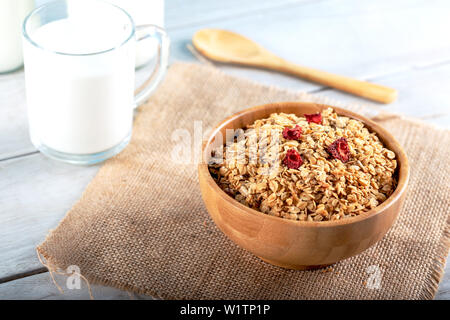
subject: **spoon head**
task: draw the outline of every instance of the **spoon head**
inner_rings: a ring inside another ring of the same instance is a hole
[[[216,61],[230,63],[246,63],[246,64],[254,62],[262,55],[263,49],[256,43],[238,34],[229,31],[216,29],[202,29],[195,33],[192,40],[195,47],[199,52],[211,59]]]

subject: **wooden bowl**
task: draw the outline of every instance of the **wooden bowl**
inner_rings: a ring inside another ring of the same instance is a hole
[[[370,131],[376,132],[385,145],[396,153],[398,166],[397,170],[398,178],[397,188],[387,200],[375,208],[358,216],[342,220],[313,222],[307,221],[296,221],[268,215],[243,205],[224,192],[216,183],[212,177],[205,162],[199,164],[198,169],[200,186],[204,202],[211,217],[222,232],[239,246],[251,252],[266,262],[278,266],[291,269],[306,269],[322,267],[361,253],[381,239],[393,224],[404,202],[409,175],[409,167],[406,155],[402,148],[390,133],[374,122],[362,116],[340,108],[332,107],[338,114],[362,121]],[[270,114],[282,112],[299,115],[317,113],[331,106],[310,103],[298,102],[285,102],[263,105],[247,109],[230,116],[218,125],[203,144],[203,155],[209,156],[212,149],[222,142],[216,135],[225,136],[225,130],[242,128],[258,119],[267,118]]]

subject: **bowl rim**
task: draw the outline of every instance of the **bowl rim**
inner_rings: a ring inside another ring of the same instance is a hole
[[[402,195],[406,190],[409,179],[410,169],[406,153],[396,139],[385,129],[380,125],[369,119],[355,112],[342,108],[329,105],[310,102],[274,102],[244,109],[226,118],[214,127],[208,135],[207,139],[202,142],[201,161],[198,165],[198,170],[203,173],[207,183],[217,195],[234,206],[247,214],[264,219],[271,219],[275,222],[291,224],[304,227],[316,227],[325,228],[337,226],[341,226],[356,223],[371,218],[386,210],[399,200]],[[208,164],[203,161],[203,156],[205,148],[210,144],[215,136],[224,126],[237,119],[243,116],[254,112],[260,109],[276,107],[282,107],[287,105],[301,108],[306,105],[318,107],[322,109],[331,108],[339,115],[343,115],[360,121],[373,132],[377,133],[385,146],[385,141],[389,139],[391,145],[390,149],[396,153],[398,165],[398,181],[397,186],[393,193],[381,204],[374,208],[357,216],[348,218],[342,220],[324,221],[304,221],[285,219],[280,217],[272,216],[251,208],[242,204],[229,195],[223,190],[219,186],[215,181],[209,171]]]

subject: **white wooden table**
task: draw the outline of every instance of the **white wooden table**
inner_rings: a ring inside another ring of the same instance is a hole
[[[257,41],[280,56],[305,65],[394,87],[399,90],[399,99],[391,105],[379,105],[318,85],[271,72],[238,67],[218,66],[228,73],[268,84],[325,95],[350,103],[367,103],[382,109],[417,117],[442,127],[450,128],[450,37],[450,0],[376,0],[277,0],[236,0],[220,1],[198,0],[166,0],[166,26],[172,41],[171,60],[195,61],[196,59],[186,47],[195,31],[205,27],[225,28],[241,33]],[[37,259],[35,247],[43,240],[50,229],[54,228],[78,198],[100,166],[79,167],[56,162],[45,158],[33,147],[28,138],[23,73],[19,72],[0,76],[0,299],[89,299],[85,285],[81,290],[65,290],[65,294],[60,294]],[[126,292],[94,285],[93,292],[96,299],[131,298]],[[448,265],[436,299],[450,299],[450,267]],[[149,297],[132,295],[132,299]],[[58,278],[63,287],[64,279]]]

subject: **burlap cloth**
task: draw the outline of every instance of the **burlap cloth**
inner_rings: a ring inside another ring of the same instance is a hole
[[[450,131],[437,129],[425,124],[391,115],[378,117],[380,123],[393,133],[406,150],[411,164],[411,177],[407,200],[394,226],[382,240],[360,255],[335,264],[332,268],[312,271],[292,271],[272,266],[236,246],[220,232],[209,217],[202,201],[197,179],[197,166],[193,163],[181,165],[171,161],[171,152],[177,141],[172,141],[172,132],[176,129],[186,129],[193,134],[194,120],[202,120],[204,132],[232,113],[247,107],[277,101],[313,101],[343,106],[338,103],[306,94],[269,87],[228,76],[212,67],[193,64],[177,63],[170,67],[167,77],[150,102],[140,108],[136,116],[132,141],[124,151],[103,165],[78,202],[38,248],[38,252],[44,257],[50,270],[63,270],[70,265],[77,265],[89,282],[169,299],[424,299],[432,298],[437,289],[449,247],[449,186]],[[375,269],[382,282],[367,286]],[[365,112],[361,107],[350,107],[355,111]]]

